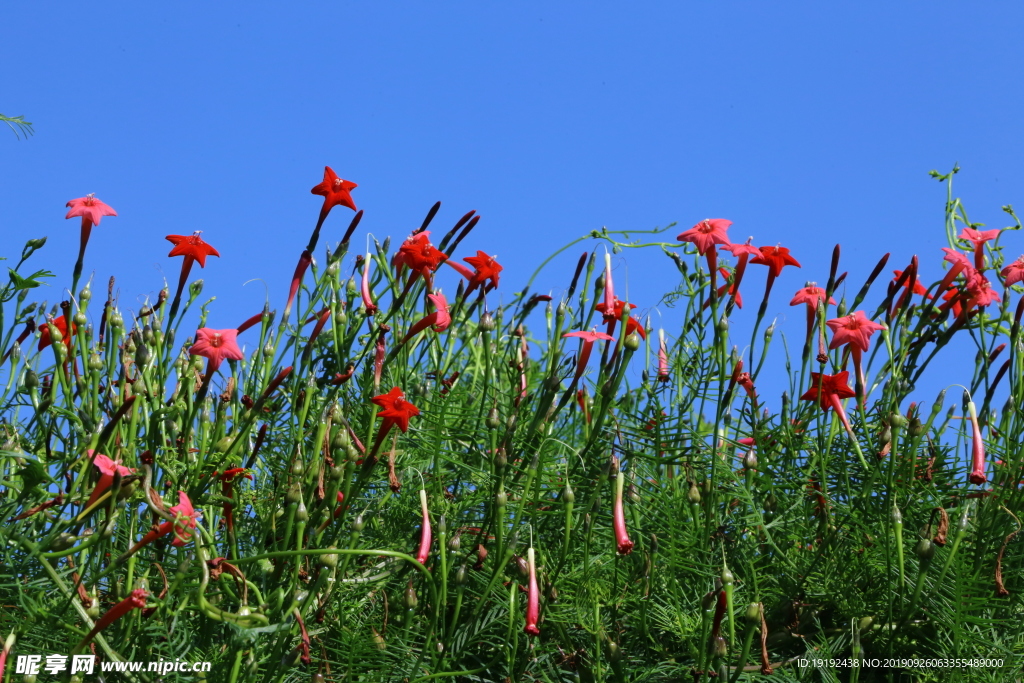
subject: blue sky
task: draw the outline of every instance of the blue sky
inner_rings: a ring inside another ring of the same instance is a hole
[[[0,129],[0,197],[5,208],[0,255],[15,256],[28,237],[50,236],[36,263],[62,274],[66,288],[77,247],[77,226],[63,220],[65,201],[93,192],[120,212],[95,230],[85,267],[102,283],[116,273],[123,304],[134,309],[177,275],[180,259],[168,259],[164,235],[199,231],[224,254],[203,271],[207,293],[217,295],[209,323],[231,328],[262,307],[266,281],[274,307],[282,306],[291,272],[316,218],[321,200],[308,194],[327,164],[360,186],[352,195],[366,214],[361,231],[402,240],[436,199],[444,203],[434,226],[440,233],[470,208],[484,217],[457,257],[482,249],[500,256],[505,294],[519,288],[546,253],[595,228],[648,229],[679,221],[669,237],[705,217],[731,218],[733,240],[789,246],[805,268],[784,273],[768,313],[785,317],[789,334],[802,336],[803,316],[786,304],[805,280],[825,281],[832,245],[843,243],[843,268],[857,287],[883,251],[893,251],[893,269],[918,252],[926,278],[938,278],[945,190],[926,173],[962,165],[957,187],[974,219],[995,228],[1010,225],[1000,205],[1024,206],[1024,144],[1018,26],[1024,25],[1024,6],[1014,3],[737,3],[407,3],[119,3],[85,6],[60,2],[6,7],[0,31],[0,113],[26,116],[36,127],[36,136],[22,142]],[[616,278],[629,279],[630,298],[645,309],[679,281],[669,260],[654,251],[616,258]],[[541,292],[565,288],[579,250],[574,249],[535,282]],[[335,208],[320,244],[339,239],[350,216]],[[1004,240],[1011,258],[1024,251],[1024,234]],[[458,277],[449,270],[441,286],[453,291]],[[748,292],[747,317],[760,297],[756,288]]]

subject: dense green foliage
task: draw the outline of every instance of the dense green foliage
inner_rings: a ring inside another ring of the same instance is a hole
[[[320,224],[296,271],[297,296],[280,314],[267,309],[242,327],[243,360],[204,361],[238,321],[215,306],[199,307],[207,346],[180,321],[196,313],[203,282],[191,282],[179,303],[168,289],[131,319],[89,282],[71,301],[52,306],[32,299],[50,273],[27,274],[26,261],[42,243],[30,242],[0,295],[2,337],[0,635],[14,632],[6,670],[13,681],[16,655],[95,651],[101,660],[213,662],[207,681],[707,681],[701,671],[742,680],[1019,680],[1024,652],[1024,549],[1020,538],[1024,381],[1020,285],[1003,290],[1001,239],[1018,241],[1019,222],[974,253],[956,231],[976,228],[951,193],[946,213],[947,243],[975,265],[945,283],[927,281],[914,260],[887,289],[881,262],[862,287],[840,269],[838,248],[830,269],[807,263],[767,282],[772,295],[796,273],[826,281],[823,303],[806,305],[808,326],[785,331],[794,348],[788,392],[781,399],[756,392],[765,359],[781,330],[762,325],[768,300],[737,310],[734,291],[757,286],[779,251],[737,255],[721,272],[687,241],[641,244],[606,230],[587,237],[615,251],[661,247],[681,284],[671,295],[684,324],[666,332],[662,364],[658,332],[624,308],[602,316],[613,296],[603,257],[585,255],[561,298],[549,302],[525,288],[497,308],[486,255],[457,272],[442,263],[476,222],[467,216],[430,251],[428,233],[348,259],[360,212],[341,241],[312,263]],[[910,403],[914,385],[955,337],[977,345],[977,370],[931,402]],[[903,665],[856,669],[799,664],[812,658],[990,658],[1003,664],[963,668]],[[861,309],[869,320],[864,357],[836,331]],[[540,635],[528,635],[529,548],[536,558]],[[92,634],[96,621],[135,590],[145,602]],[[562,335],[595,327],[613,334],[586,358],[587,341]],[[426,297],[428,284],[452,283],[462,278],[450,305]],[[732,340],[729,320],[744,315],[756,319],[752,339]],[[423,566],[420,488],[424,490],[433,534]],[[202,514],[194,529],[173,504],[180,490]],[[97,452],[132,469],[101,479]],[[851,389],[831,402],[828,381],[846,370]],[[983,271],[1003,295],[985,302]],[[628,541],[614,533],[617,502]],[[922,259],[938,271],[931,246]],[[122,680],[156,680],[145,671]],[[81,257],[69,291],[80,285]]]

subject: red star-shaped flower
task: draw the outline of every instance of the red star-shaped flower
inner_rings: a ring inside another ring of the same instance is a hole
[[[398,426],[403,433],[408,431],[410,418],[419,415],[420,411],[417,407],[405,399],[404,392],[398,387],[394,387],[386,394],[375,396],[370,400],[375,404],[383,409],[376,414],[384,420],[380,431],[385,435],[392,425]]]
[[[487,287],[487,291],[498,287],[499,275],[503,268],[495,259],[496,257],[489,255],[485,252],[478,250],[476,256],[464,257],[463,260],[473,266],[476,271],[471,271],[464,266],[453,261],[446,261],[468,281],[466,296],[473,292],[477,287],[481,286],[489,279],[491,284]]]
[[[94,195],[90,194],[85,197],[74,199],[67,202],[66,206],[72,208],[65,217],[68,219],[75,217],[82,217],[83,221],[87,221],[93,225],[99,226],[102,216],[116,216],[118,215],[114,209],[100,200],[96,199]]]
[[[1024,254],[1015,261],[1002,269],[1001,275],[1004,279],[1004,284],[1007,288],[1019,282],[1024,281]]]
[[[984,242],[997,239],[1001,231],[997,229],[980,231],[972,228],[964,227],[958,237],[960,240],[971,241],[976,248],[983,244]]]
[[[826,292],[823,288],[810,284],[797,291],[790,303],[791,306],[805,304],[810,308],[816,310],[819,303],[825,298]],[[836,305],[835,300],[830,296],[827,303],[830,305]]]
[[[199,233],[197,232],[190,236],[178,235],[168,235],[164,238],[175,245],[168,255],[169,257],[182,256],[190,258],[199,263],[200,267],[205,268],[206,256],[213,256],[220,257],[219,252],[211,245],[202,240]]]
[[[885,325],[874,322],[867,318],[863,311],[857,311],[846,316],[826,321],[826,325],[833,331],[833,339],[829,346],[830,349],[835,349],[843,345],[848,344],[863,351],[867,351],[870,343],[870,337],[876,331],[886,329]]]
[[[244,356],[237,343],[237,329],[218,330],[207,328],[202,328],[197,331],[197,341],[189,349],[190,355],[206,357],[208,361],[208,372],[216,371],[224,359],[235,360],[242,360]]]
[[[447,259],[447,255],[434,247],[429,240],[430,231],[424,231],[411,236],[405,240],[394,257],[392,263],[396,268],[407,267],[419,274],[429,279],[431,273],[437,269],[441,263]]]
[[[726,245],[730,244],[727,234],[727,230],[733,222],[725,219],[705,219],[690,229],[685,231],[677,236],[678,240],[694,243],[700,255],[704,255],[717,244]]]
[[[827,411],[830,407],[834,407],[833,397],[840,399],[855,397],[855,391],[848,386],[849,371],[844,371],[833,375],[827,375],[811,372],[811,388],[801,396],[801,400],[816,400],[822,409]]]
[[[779,246],[765,246],[760,248],[761,254],[751,259],[750,263],[765,265],[769,267],[772,276],[777,277],[781,274],[782,269],[786,266],[802,267],[796,259],[790,255],[790,249]]]
[[[596,304],[595,309],[602,314],[605,322],[613,322],[621,320],[625,305],[629,305],[630,310],[637,308],[635,304],[628,304],[615,297],[611,312],[604,303]],[[643,327],[636,319],[629,317],[627,320],[626,334],[636,331],[641,338],[646,340],[646,332]]]
[[[927,295],[927,289],[921,284],[920,280],[915,278],[913,293],[919,295]],[[895,276],[893,280],[894,283],[898,281],[903,275],[903,270],[893,270]],[[904,289],[909,285],[909,280],[904,282]]]
[[[323,181],[311,189],[311,193],[325,198],[321,213],[325,216],[335,205],[342,205],[353,210],[357,210],[350,193],[351,190],[357,187],[356,183],[339,178],[335,172],[329,166],[325,166],[324,177]]]

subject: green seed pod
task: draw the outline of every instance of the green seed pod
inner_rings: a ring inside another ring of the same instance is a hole
[[[727,333],[729,329],[729,321],[727,317],[723,314],[716,324],[716,329],[721,333]]]
[[[713,653],[715,657],[723,658],[727,656],[728,652],[728,648],[725,639],[721,636],[717,636],[713,642]]]
[[[575,495],[573,490],[567,481],[564,490],[563,488],[562,497],[563,501],[570,504],[575,502]]]
[[[100,608],[98,599],[95,597],[93,597],[90,607],[86,608],[86,613],[91,619],[95,620],[100,617],[102,613]]]
[[[890,425],[898,427],[902,427],[906,426],[908,422],[907,418],[903,416],[900,412],[896,411],[892,411],[889,416],[888,421]]]
[[[299,477],[304,473],[304,465],[301,460],[297,459],[292,462],[290,468],[290,472],[292,476]]]
[[[919,540],[915,548],[915,552],[922,561],[927,561],[931,560],[935,553],[935,549],[934,545],[930,539],[925,538]]]
[[[307,509],[304,503],[300,500],[297,506],[295,516],[296,521],[303,522],[307,522],[309,519],[309,514]]]
[[[504,448],[499,447],[496,452],[494,456],[494,463],[495,467],[499,470],[503,469],[507,464],[507,457]]]
[[[341,307],[333,316],[334,320],[334,324],[339,327],[343,327],[347,322],[347,315],[346,311]]]
[[[88,369],[92,371],[98,371],[103,369],[104,365],[102,358],[99,354],[95,353],[91,353],[89,357],[87,364]]]
[[[144,343],[137,346],[134,358],[136,365],[143,369],[147,365],[152,356],[148,348]]]
[[[373,632],[373,640],[375,645],[378,650],[385,650],[387,646],[386,642],[382,636],[374,629]]]
[[[350,528],[353,532],[360,533],[364,530],[365,523],[362,515],[358,515],[350,522]]]
[[[459,551],[461,547],[461,535],[457,534],[448,540],[448,549],[453,552]]]
[[[142,339],[145,344],[154,344],[155,339],[152,327],[149,325],[145,325],[142,332]]]
[[[755,602],[753,603],[749,603],[745,613],[745,617],[748,623],[755,626],[760,624],[760,604]]]
[[[65,550],[73,546],[78,537],[72,534],[65,532],[63,532],[56,537],[52,542],[50,548],[51,552],[57,552]]]
[[[321,566],[328,569],[334,569],[337,565],[339,556],[335,553],[331,553],[327,554],[323,554],[319,556],[319,562]],[[330,546],[330,549],[336,549],[336,546]]]
[[[204,279],[198,279],[189,285],[189,289],[190,297],[194,298],[199,296],[203,289],[204,283]]]
[[[868,630],[872,627],[873,623],[873,616],[863,616],[858,622],[858,629],[860,632],[864,632]]]
[[[641,340],[639,335],[635,332],[630,332],[625,338],[622,345],[629,351],[636,351],[639,349]]]
[[[404,593],[404,602],[407,609],[414,610],[418,604],[418,599],[414,588],[411,582],[410,582]]]
[[[329,476],[330,480],[338,481],[342,479],[344,475],[344,468],[340,466],[335,466],[330,469]]]
[[[701,500],[701,495],[695,481],[691,481],[687,496],[688,502],[691,504],[699,504]]]
[[[617,643],[609,639],[607,642],[607,649],[609,661],[614,663],[619,662],[622,658],[622,653]]]
[[[37,675],[33,674],[25,674],[22,678],[22,683],[37,683]]]
[[[457,571],[455,577],[455,583],[457,586],[461,586],[465,585],[467,578],[467,569],[466,565],[461,565]]]
[[[354,277],[350,277],[346,282],[346,296],[351,299],[355,298],[359,293],[359,289],[355,281]]]
[[[481,317],[479,324],[479,330],[486,332],[490,332],[496,329],[496,324],[494,319],[490,312],[485,312]]]
[[[297,504],[302,500],[301,493],[298,485],[292,485],[287,489],[285,497],[286,504]]]
[[[268,576],[273,573],[274,569],[273,563],[268,558],[264,558],[258,561],[258,568],[260,572],[264,577]]]
[[[86,315],[80,311],[77,311],[72,318],[74,325],[79,326],[83,326],[88,323],[88,319]]]
[[[37,373],[32,368],[27,368],[24,374],[24,386],[28,389],[34,389],[39,386],[39,381]]]
[[[722,583],[727,586],[733,584],[735,580],[733,573],[729,570],[727,566],[723,566],[720,576]]]
[[[21,344],[16,341],[12,344],[10,351],[10,358],[12,362],[12,365],[16,365],[20,359],[22,354]]]
[[[513,557],[513,562],[521,580],[525,581],[529,579],[529,568],[527,562],[523,557],[517,555]]]
[[[925,426],[917,416],[915,416],[909,420],[908,433],[913,437],[921,437],[927,430]]]
[[[501,509],[507,505],[507,495],[505,491],[499,491],[496,495],[495,501],[497,506]]]

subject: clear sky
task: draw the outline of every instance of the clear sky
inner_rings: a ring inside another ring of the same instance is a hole
[[[356,244],[368,231],[401,241],[435,200],[444,202],[434,227],[441,233],[470,208],[484,217],[457,257],[481,248],[500,257],[505,296],[521,286],[544,254],[595,228],[648,229],[679,221],[669,238],[706,216],[730,218],[733,240],[788,246],[805,267],[780,279],[769,316],[786,316],[789,335],[802,336],[803,313],[787,306],[791,294],[807,280],[825,281],[831,247],[841,241],[851,284],[858,286],[882,252],[893,251],[892,269],[920,253],[925,278],[939,277],[944,191],[926,172],[961,165],[957,188],[973,218],[995,228],[1010,225],[1000,205],[1024,206],[1023,63],[1019,49],[1024,4],[905,1],[897,3],[336,2],[332,3],[21,3],[5,7],[0,28],[0,112],[32,120],[37,134],[23,141],[0,129],[0,255],[16,256],[26,239],[47,234],[51,240],[36,262],[63,275],[47,298],[68,285],[77,247],[77,221],[64,221],[65,201],[93,192],[120,212],[95,230],[86,263],[102,290],[110,273],[118,275],[122,303],[136,310],[179,272],[164,236],[198,231],[223,254],[203,271],[207,293],[216,294],[209,325],[231,328],[262,307],[265,281],[278,309],[322,201],[308,193],[327,165],[359,185],[352,196],[366,214]],[[616,259],[616,278],[629,279],[630,299],[646,310],[679,280],[670,261],[653,252]],[[535,282],[540,291],[564,289],[580,246]],[[320,245],[339,240],[350,215],[338,207],[329,220]],[[750,278],[748,317],[759,298],[762,269]],[[1003,240],[1014,257],[1024,250],[1024,234]],[[440,285],[453,292],[458,277],[447,268]]]

